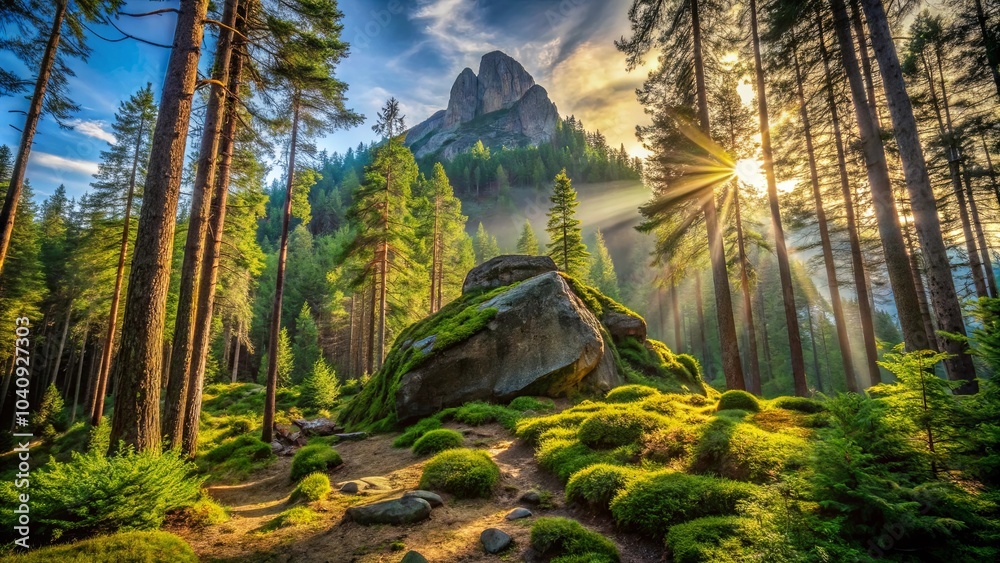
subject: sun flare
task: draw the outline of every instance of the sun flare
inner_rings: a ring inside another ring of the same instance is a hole
[[[766,178],[761,169],[762,164],[759,160],[752,158],[745,158],[737,161],[734,168],[734,172],[738,180],[742,183],[757,190],[765,191],[767,188],[767,183]]]

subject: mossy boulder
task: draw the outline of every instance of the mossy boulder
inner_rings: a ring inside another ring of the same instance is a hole
[[[463,294],[471,293],[476,291],[487,290],[508,286],[549,272],[556,272],[558,268],[552,258],[545,256],[511,255],[502,255],[494,258],[470,270],[464,282],[462,290]]]

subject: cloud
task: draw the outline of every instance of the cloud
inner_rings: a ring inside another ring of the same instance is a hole
[[[476,57],[495,49],[496,34],[490,31],[483,18],[483,3],[479,0],[422,0],[411,16],[412,20],[424,24],[424,32],[432,38],[432,43],[443,56],[450,60],[453,67],[461,65],[472,56]]]
[[[104,128],[108,125],[102,120],[90,120],[74,119],[68,123],[74,130],[86,136],[106,141],[110,144],[114,144],[117,142],[115,136]]]
[[[98,170],[98,163],[90,161],[67,158],[45,152],[33,151],[30,156],[30,161],[37,166],[57,171],[68,172],[90,175],[96,174]]]

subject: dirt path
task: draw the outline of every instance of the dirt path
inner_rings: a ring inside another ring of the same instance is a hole
[[[518,505],[519,496],[530,489],[549,491],[557,506],[549,509],[530,507],[536,516],[569,516],[616,541],[622,553],[622,560],[629,563],[654,563],[662,560],[662,550],[655,544],[632,535],[617,533],[607,515],[589,514],[563,504],[563,487],[555,477],[537,467],[531,448],[498,425],[474,427],[453,424],[448,426],[465,434],[467,446],[487,450],[501,468],[501,481],[492,499],[458,500],[444,494],[445,506],[434,509],[427,521],[408,526],[362,526],[343,519],[347,507],[399,496],[403,492],[417,487],[426,458],[413,455],[409,450],[390,447],[395,435],[375,436],[364,441],[339,444],[337,448],[346,463],[329,475],[332,483],[354,480],[370,480],[375,486],[363,487],[360,495],[342,495],[335,489],[328,499],[310,505],[320,516],[315,523],[262,532],[262,527],[290,506],[287,501],[294,487],[288,480],[292,458],[282,457],[242,484],[208,487],[209,494],[231,511],[231,521],[201,529],[178,527],[169,530],[184,537],[204,561],[339,563],[397,563],[408,549],[419,550],[431,563],[521,561],[529,545],[530,527],[534,517],[510,522],[503,517]],[[489,527],[498,527],[513,536],[515,546],[500,555],[485,555],[479,540],[480,532]]]

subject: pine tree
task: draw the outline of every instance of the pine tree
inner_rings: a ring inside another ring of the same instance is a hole
[[[501,254],[497,240],[494,236],[487,232],[482,222],[480,222],[473,242],[477,265],[481,264],[491,259]]]
[[[590,265],[589,276],[589,282],[604,294],[615,299],[620,299],[620,293],[617,276],[612,259],[606,245],[602,232],[598,229],[595,235],[595,252]]]
[[[274,362],[276,372],[276,382],[277,388],[286,388],[293,384],[292,377],[295,367],[295,360],[291,342],[288,334],[287,327],[281,327],[277,344],[277,356]],[[271,364],[269,352],[265,352],[262,356],[261,368],[258,377],[258,382],[262,384],[266,385],[269,380],[268,375],[268,368]]]
[[[549,236],[548,255],[553,258],[560,270],[574,277],[580,277],[586,274],[589,254],[582,238],[581,222],[575,218],[575,210],[579,203],[576,198],[576,192],[572,186],[564,168],[555,178],[552,195],[550,199],[553,205],[547,213],[548,221],[546,230]]]
[[[526,219],[517,243],[517,253],[525,255],[538,255],[540,251],[540,247],[529,219]]]
[[[314,362],[311,371],[302,384],[301,393],[303,405],[317,409],[332,409],[340,395],[340,384],[332,367],[321,357]]]
[[[304,303],[295,323],[295,335],[292,349],[295,362],[292,378],[293,383],[299,383],[310,371],[321,355],[318,339],[319,333],[308,303]]]

